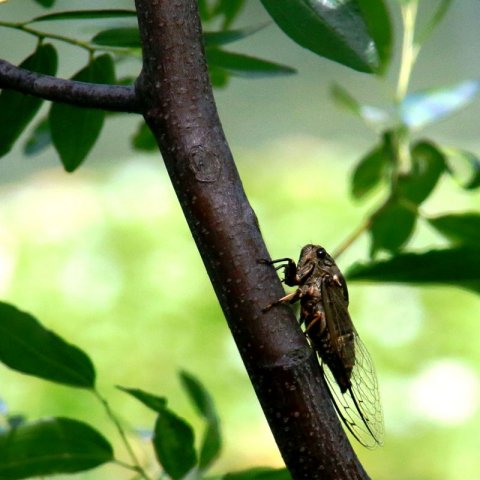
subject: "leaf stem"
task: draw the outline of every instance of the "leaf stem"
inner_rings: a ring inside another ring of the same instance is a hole
[[[360,224],[334,251],[332,256],[337,260],[339,256],[351,246],[371,225],[371,216],[370,216]]]
[[[419,46],[415,41],[415,29],[418,6],[417,0],[406,2],[401,4],[401,12],[403,24],[403,34],[401,55],[400,68],[396,92],[396,100],[398,104],[405,98],[410,80],[413,67],[416,61],[419,51]]]
[[[146,480],[151,480],[151,479],[140,464],[140,463],[133,449],[128,440],[125,432],[120,422],[107,401],[96,389],[93,392],[95,396],[100,402],[103,406],[109,418],[115,426],[123,442],[132,461],[134,465],[133,467],[117,460],[116,462],[124,466],[128,466],[131,470],[132,468],[136,471]]]

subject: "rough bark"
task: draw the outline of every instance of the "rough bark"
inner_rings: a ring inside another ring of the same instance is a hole
[[[262,308],[281,296],[283,290],[274,269],[257,263],[258,259],[269,258],[255,214],[248,202],[218,117],[206,67],[196,0],[135,0],[143,46],[143,69],[136,85],[144,116],[156,138],[181,205],[235,340],[282,455],[295,480],[336,479],[364,479],[368,478],[344,435],[322,381],[318,363],[289,308],[282,305],[263,315]]]

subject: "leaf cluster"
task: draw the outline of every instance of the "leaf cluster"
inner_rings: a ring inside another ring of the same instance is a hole
[[[0,413],[0,479],[12,480],[57,474],[66,474],[84,471],[109,463],[116,463],[135,471],[144,479],[152,478],[138,462],[128,441],[123,428],[106,401],[97,390],[95,368],[89,356],[78,347],[67,342],[55,333],[47,329],[33,316],[5,303],[0,303],[0,361],[15,371],[74,388],[86,390],[100,400],[127,445],[127,450],[132,453],[132,464],[117,459],[110,441],[94,427],[76,419],[57,416],[31,421],[22,416],[9,414],[5,404]],[[138,388],[117,387],[155,413],[155,421],[152,428],[151,445],[158,461],[157,471],[162,470],[167,477],[176,480],[184,478],[208,478],[207,472],[221,453],[222,443],[221,425],[213,399],[203,384],[189,372],[181,371],[180,376],[181,383],[196,412],[203,419],[205,427],[197,450],[194,428],[168,406],[165,398]],[[263,468],[226,474],[220,478],[240,480],[285,480],[290,478],[288,471]]]

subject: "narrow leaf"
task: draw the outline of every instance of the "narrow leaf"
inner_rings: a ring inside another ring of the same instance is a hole
[[[49,8],[53,6],[55,2],[55,0],[33,0],[37,3],[46,8]]]
[[[284,468],[280,469],[274,469],[266,467],[258,467],[238,472],[228,473],[222,477],[222,480],[293,480],[288,470]]]
[[[414,42],[418,45],[422,45],[428,38],[442,20],[450,8],[453,0],[441,0],[436,7],[435,12],[427,23],[419,33]]]
[[[159,414],[156,421],[153,442],[154,450],[159,461],[168,475],[174,480],[179,480],[196,465],[196,454],[194,446],[194,433],[192,428],[188,423],[166,408],[164,408]]]
[[[432,143],[425,141],[420,141],[414,145],[411,151],[411,156],[412,168],[409,173],[400,177],[398,181],[398,194],[403,198],[418,205],[425,201],[433,191],[446,167],[445,158],[440,150]]]
[[[354,170],[351,183],[351,189],[353,197],[357,199],[361,199],[369,193],[380,183],[386,172],[389,162],[384,146],[380,145],[369,152],[359,161]]]
[[[46,329],[32,316],[8,304],[0,302],[0,360],[9,367],[20,372],[70,386],[90,389],[94,387],[95,375],[93,364],[87,355],[77,347],[69,344],[54,333]]]
[[[480,246],[480,214],[473,212],[466,212],[466,213],[446,215],[428,218],[427,219],[430,225],[454,243],[475,246]]]
[[[24,151],[25,155],[30,156],[36,155],[41,152],[48,147],[51,143],[51,139],[50,128],[48,118],[43,118],[36,126],[30,136],[27,140],[24,146]]]
[[[18,138],[38,111],[42,104],[43,100],[36,97],[22,94],[13,90],[3,89],[0,94],[0,157],[9,152]],[[49,44],[45,44],[38,47],[36,51],[23,62],[20,65],[21,68],[32,71],[49,75],[55,75],[57,68],[57,55],[53,46]]]
[[[58,103],[54,103],[50,109],[49,118],[52,138],[54,146],[59,154],[66,171],[72,172],[81,164],[94,145],[103,127],[105,112],[101,110],[86,109]],[[76,74],[73,79],[79,81],[97,83],[114,83],[114,67],[112,58],[108,55],[103,55],[96,58],[87,66]]]
[[[164,397],[160,397],[140,389],[117,386],[118,389],[130,395],[138,400],[146,406],[152,410],[156,412],[163,412],[166,406],[167,401]]]
[[[395,256],[390,259],[365,264],[357,263],[350,268],[346,275],[349,280],[359,280],[374,281],[384,283],[436,284],[445,285],[452,285],[472,290],[480,293],[480,249],[478,245],[474,247],[462,247],[439,250],[432,250],[422,253],[403,253]]]
[[[392,202],[384,208],[372,218],[372,222],[370,228],[370,232],[372,240],[371,251],[372,256],[378,251],[382,250],[390,252],[396,252],[407,243],[414,230],[417,216],[415,212],[400,203]]]
[[[209,65],[222,68],[238,76],[259,77],[290,74],[296,73],[296,70],[290,67],[249,56],[241,54],[229,52],[214,48],[208,48],[206,51],[207,58]]]
[[[199,413],[207,421],[206,429],[203,436],[200,451],[199,467],[203,469],[207,468],[220,453],[222,445],[222,441],[219,418],[212,398],[202,383],[196,378],[188,372],[182,371],[180,377],[184,388],[188,394],[192,403]]]
[[[478,156],[471,152],[464,150],[456,149],[448,147],[442,147],[441,151],[444,155],[446,159],[447,169],[448,173],[458,182],[461,187],[467,190],[472,190],[478,188],[480,185],[480,160]]]
[[[76,420],[65,418],[50,418],[33,423],[22,424],[15,428],[0,433],[0,479],[5,480],[11,480],[60,474],[68,474],[88,470],[113,460],[113,450],[107,440],[99,433],[88,425]]]
[[[213,12],[214,16],[221,15],[224,17],[223,28],[225,29],[229,27],[245,5],[245,0],[219,0],[216,7]]]
[[[480,88],[480,81],[471,80],[459,83],[450,87],[419,92],[407,95],[401,106],[400,113],[402,119],[405,124],[411,128],[418,129],[438,121],[458,111],[473,101]]]
[[[141,46],[140,34],[138,28],[128,27],[124,27],[120,28],[113,28],[102,31],[97,34],[92,38],[91,42],[98,45],[107,46],[129,48],[140,48]]]
[[[380,69],[380,55],[374,39],[380,41],[385,35],[386,27],[378,26],[376,17],[381,18],[385,24],[389,24],[389,18],[381,13],[386,11],[382,0],[361,1],[362,9],[359,1],[351,2],[338,1],[328,2],[320,2],[316,0],[262,0],[263,5],[281,29],[297,43],[319,55],[360,71],[371,73]]]
[[[203,33],[204,44],[208,47],[217,46],[228,44],[242,39],[252,35],[264,28],[267,24],[235,30],[227,30],[217,31],[211,32],[207,31]]]
[[[132,10],[118,9],[99,9],[97,10],[74,10],[59,12],[38,16],[29,21],[28,23],[64,20],[89,20],[113,18],[136,18],[136,11]]]

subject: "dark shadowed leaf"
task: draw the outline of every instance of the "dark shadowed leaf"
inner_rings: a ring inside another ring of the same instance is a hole
[[[351,189],[353,197],[358,199],[362,198],[376,187],[384,177],[389,164],[387,153],[383,145],[380,145],[369,152],[362,158],[356,166],[352,176]]]
[[[239,472],[229,473],[222,477],[222,480],[293,480],[288,470],[284,468],[280,469],[274,469],[266,467],[257,467]]]
[[[81,164],[97,140],[103,126],[105,115],[105,111],[76,107],[55,102],[50,109],[49,118],[52,140],[66,171],[72,172]],[[114,65],[111,56],[105,54],[96,58],[73,77],[74,80],[95,83],[114,83]]]
[[[95,379],[95,372],[92,362],[84,352],[75,346],[69,344],[56,334],[44,328],[33,316],[19,310],[13,306],[5,303],[0,303],[0,361],[17,371],[55,382],[71,386],[90,389],[94,387]]]
[[[42,104],[43,100],[39,98],[22,94],[14,91],[5,89],[0,92],[0,157],[9,152],[18,138],[38,111]],[[38,47],[36,51],[24,61],[19,66],[24,69],[50,75],[55,75],[57,68],[57,55],[53,45],[46,44]]]
[[[32,156],[42,152],[44,150],[51,145],[51,139],[50,128],[48,118],[43,118],[36,126],[30,136],[27,140],[24,146],[24,153],[28,156]]]
[[[44,7],[48,8],[53,6],[55,2],[55,0],[33,0],[37,3]]]
[[[408,242],[414,230],[416,222],[416,212],[399,203],[392,202],[384,208],[372,218],[372,222],[370,226],[371,244],[371,255],[373,256],[376,252],[381,251],[396,252]]]
[[[347,2],[342,1],[322,2],[315,0],[261,0],[264,6],[281,29],[297,43],[319,55],[357,70],[370,73],[381,69],[381,61],[386,61],[387,52],[391,49],[387,45],[390,41],[390,21],[382,0],[367,0]],[[380,43],[375,46],[375,41]]]
[[[138,400],[146,406],[152,410],[156,412],[163,412],[166,406],[166,399],[142,390],[135,388],[130,388],[119,386],[117,386],[118,389],[130,395]]]
[[[466,212],[459,214],[454,214],[432,217],[427,219],[431,226],[433,227],[443,235],[456,244],[462,244],[474,246],[480,246],[480,214],[473,212]]]
[[[68,474],[88,470],[113,460],[113,450],[107,440],[99,433],[87,424],[69,418],[50,418],[33,423],[27,423],[1,433],[0,434],[0,479],[5,480],[11,480],[52,475],[61,473]]]
[[[346,275],[349,280],[361,280],[388,283],[435,284],[456,286],[480,292],[480,246],[474,247],[462,247],[439,250],[433,250],[422,253],[403,253],[386,260],[362,264],[355,264],[348,270]]]
[[[411,153],[412,170],[407,174],[400,177],[398,181],[398,194],[405,199],[418,205],[428,198],[434,189],[439,179],[446,168],[445,158],[440,150],[432,143],[425,141],[420,141],[413,146]]]
[[[158,146],[154,136],[151,131],[148,127],[145,122],[141,122],[137,130],[132,138],[132,146],[137,150],[150,152],[154,151],[158,151]]]
[[[215,48],[208,48],[206,51],[207,58],[209,65],[222,68],[238,76],[253,77],[263,77],[267,76],[291,74],[296,73],[296,70],[290,67],[249,56],[241,54],[229,52]]]
[[[471,80],[460,83],[453,86],[440,89],[431,90],[408,94],[402,103],[400,111],[403,122],[411,128],[420,128],[444,118],[456,112],[473,101],[480,88],[480,81],[475,81]]]
[[[174,480],[179,480],[196,465],[196,454],[194,446],[194,433],[192,427],[185,421],[165,407],[159,414],[156,421],[153,442],[154,450],[159,461],[168,475]]]
[[[118,9],[100,9],[96,10],[74,10],[59,12],[38,16],[29,21],[29,23],[48,21],[69,20],[89,20],[115,18],[136,18],[136,11],[132,10]]]
[[[220,453],[222,442],[219,418],[212,398],[202,383],[192,375],[185,371],[181,371],[180,376],[184,388],[188,394],[191,401],[197,411],[205,420],[207,424],[201,444],[199,466],[203,469],[207,468],[211,463]]]
[[[208,47],[229,44],[247,37],[254,34],[265,27],[268,24],[263,24],[263,25],[235,30],[226,30],[210,32],[207,31],[203,33],[204,44]]]
[[[107,46],[129,48],[140,48],[141,46],[140,34],[138,28],[134,27],[124,27],[120,28],[113,28],[102,31],[97,34],[92,38],[91,42],[98,45]]]
[[[442,147],[441,150],[446,159],[447,169],[448,173],[458,182],[461,187],[467,190],[477,189],[480,185],[480,160],[478,156],[471,152],[458,149]]]
[[[220,15],[224,17],[223,26],[224,29],[228,28],[232,23],[240,12],[243,7],[245,3],[245,0],[218,0],[215,8],[213,12],[215,16],[216,15]]]

